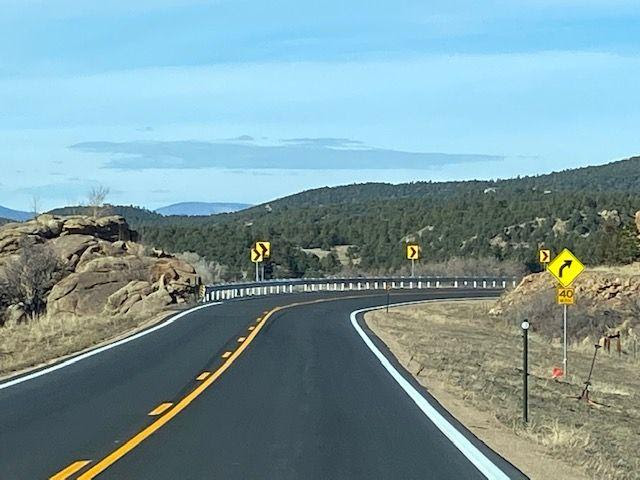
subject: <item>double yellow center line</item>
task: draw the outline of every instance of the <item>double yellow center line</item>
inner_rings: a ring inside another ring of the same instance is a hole
[[[243,352],[253,340],[271,316],[283,307],[276,307],[259,319],[257,324],[243,340],[235,351],[229,355],[224,363],[193,390],[152,423],[79,476],[76,480],[89,480],[93,479],[135,448],[146,439],[166,424],[181,412],[217,380],[233,363]],[[72,475],[89,463],[88,460],[74,463],[57,474],[50,478],[50,480],[63,480]]]

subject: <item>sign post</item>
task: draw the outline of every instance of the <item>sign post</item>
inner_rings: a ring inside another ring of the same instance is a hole
[[[561,253],[550,262],[547,269],[551,275],[557,279],[560,285],[557,290],[557,303],[563,306],[563,373],[566,379],[568,374],[567,333],[567,320],[568,312],[567,305],[574,305],[575,294],[575,290],[570,287],[578,276],[584,271],[585,267],[575,255],[568,249],[564,249]]]
[[[415,261],[420,258],[420,246],[416,244],[407,244],[406,253],[407,259],[411,260],[411,277],[415,277]]]

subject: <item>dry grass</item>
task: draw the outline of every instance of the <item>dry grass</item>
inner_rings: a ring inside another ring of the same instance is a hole
[[[367,317],[368,324],[390,347],[407,368],[426,386],[444,385],[447,394],[477,412],[497,420],[495,429],[506,428],[499,436],[513,435],[520,441],[525,441],[542,456],[571,465],[583,478],[612,479],[640,479],[640,361],[634,362],[632,356],[599,352],[594,372],[592,396],[600,405],[590,406],[574,399],[581,391],[593,354],[593,348],[577,347],[569,352],[569,379],[559,382],[551,379],[551,368],[562,364],[562,345],[534,334],[530,338],[530,423],[525,427],[521,422],[522,354],[522,341],[519,329],[505,322],[497,322],[487,314],[492,303],[484,301],[434,303],[393,309],[388,315],[381,311],[371,312]],[[518,454],[507,446],[501,449],[493,446],[533,478],[547,478],[535,465],[523,465]],[[473,432],[483,439],[488,432],[480,430]]]
[[[42,365],[99,344],[108,340],[120,337],[127,333],[144,327],[165,317],[168,312],[157,313],[142,317],[125,316],[117,317],[105,315],[99,317],[85,318],[56,316],[52,318],[45,316],[31,322],[17,325],[6,325],[0,329],[0,376],[6,376],[38,365]]]

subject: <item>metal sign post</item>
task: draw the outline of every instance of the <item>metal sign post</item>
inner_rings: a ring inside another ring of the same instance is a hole
[[[566,378],[568,374],[567,367],[568,369],[568,356],[567,352],[568,346],[567,347],[568,339],[567,325],[568,309],[568,305],[573,305],[575,301],[575,289],[572,287],[566,287],[558,286],[556,298],[558,304],[563,306],[563,374]]]
[[[567,316],[568,306],[564,303],[563,316],[563,344],[564,342],[563,349],[563,370],[565,380],[568,376],[567,343]]]
[[[412,278],[415,277],[415,259],[412,259],[411,262],[411,276]]]
[[[566,379],[568,374],[567,345],[567,306],[574,303],[574,289],[570,288],[577,277],[581,275],[585,268],[581,261],[569,250],[565,249],[549,263],[547,270],[558,281],[560,285],[557,290],[557,303],[563,305],[563,374]]]

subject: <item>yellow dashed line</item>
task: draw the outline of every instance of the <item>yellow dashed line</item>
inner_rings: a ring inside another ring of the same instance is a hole
[[[161,414],[167,410],[172,406],[172,403],[168,402],[161,404],[149,413],[148,415],[152,416],[156,416]]]
[[[64,469],[49,478],[49,480],[65,480],[72,475],[80,470],[85,466],[91,462],[88,460],[81,460],[73,463]]]
[[[206,379],[211,373],[207,371],[203,372],[196,378],[199,381]]]

